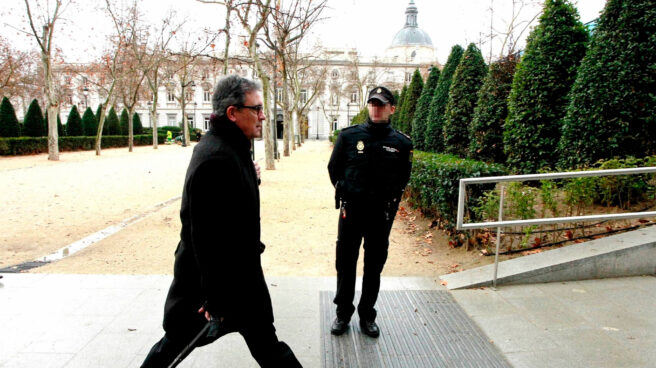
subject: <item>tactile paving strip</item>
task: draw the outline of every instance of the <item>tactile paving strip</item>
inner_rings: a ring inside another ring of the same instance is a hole
[[[471,320],[448,292],[433,290],[410,291],[381,291],[376,305],[378,312],[377,323],[382,331],[378,339],[367,337],[360,330],[357,311],[351,321],[349,330],[341,336],[330,335],[330,327],[335,317],[334,291],[321,291],[321,316],[323,360],[321,365],[325,368],[362,368],[395,367],[402,368],[437,367],[506,368],[511,367],[505,359],[478,327]],[[359,300],[359,292],[354,299]]]

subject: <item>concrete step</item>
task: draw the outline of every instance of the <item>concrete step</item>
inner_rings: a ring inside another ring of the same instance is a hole
[[[630,276],[651,275],[656,274],[656,226],[642,229],[564,247],[501,262],[498,266],[497,285],[521,284],[555,282]],[[441,276],[440,280],[445,281],[448,289],[458,289],[479,287],[492,285],[494,264]]]

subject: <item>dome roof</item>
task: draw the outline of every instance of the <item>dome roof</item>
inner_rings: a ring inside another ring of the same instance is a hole
[[[390,46],[390,47],[409,46],[426,46],[433,47],[433,45],[430,36],[424,31],[418,27],[417,18],[418,11],[414,3],[414,0],[411,0],[406,10],[406,23],[403,29],[400,30],[395,36]]]

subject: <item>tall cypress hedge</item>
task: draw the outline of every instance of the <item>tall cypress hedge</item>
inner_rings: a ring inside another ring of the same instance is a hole
[[[427,151],[440,153],[444,151],[443,124],[443,117],[446,105],[448,101],[450,87],[457,67],[464,53],[464,49],[459,45],[452,46],[452,48],[446,63],[440,75],[430,106],[425,136],[425,148]]]
[[[87,107],[82,117],[82,122],[85,136],[95,136],[97,132],[98,123],[95,115],[91,109]]]
[[[470,142],[469,133],[469,127],[473,118],[475,108],[478,98],[478,92],[482,85],[487,72],[487,67],[480,50],[474,43],[470,43],[462,58],[462,59],[456,70],[451,86],[449,94],[449,99],[445,109],[443,130],[444,138],[445,152],[462,157],[466,157]]]
[[[534,173],[544,168],[554,168],[557,158],[556,150],[560,139],[560,121],[564,116],[568,101],[567,96],[576,76],[576,71],[585,52],[588,35],[579,19],[578,12],[568,0],[547,0],[538,25],[528,37],[525,52],[517,68],[509,98],[509,111],[504,133],[505,152],[508,156],[507,163],[515,172],[526,173]]]
[[[479,92],[478,99],[469,133],[470,137],[469,157],[486,162],[505,163],[506,159],[503,143],[503,129],[505,120],[507,116],[507,100],[518,60],[517,55],[509,55],[492,64]]]
[[[129,133],[129,115],[126,109],[123,109],[121,113],[119,122],[120,130],[120,135],[128,135]]]
[[[423,88],[417,104],[415,114],[412,123],[412,134],[411,136],[414,144],[414,148],[418,150],[424,150],[425,144],[426,122],[427,122],[430,106],[435,88],[439,79],[440,71],[438,68],[433,66],[430,70],[429,74]]]
[[[609,0],[594,31],[589,49],[582,62],[570,96],[570,102],[563,123],[559,165],[568,168],[592,164],[600,159],[618,156],[643,156],[656,154],[656,3],[652,0]]]
[[[5,96],[0,104],[0,137],[20,137],[20,126],[13,107],[8,98]]]
[[[402,119],[399,123],[399,130],[409,135],[411,134],[412,128],[412,121],[414,118],[418,99],[420,98],[424,84],[423,79],[418,69],[415,69],[411,82],[407,89],[404,104]]]
[[[46,136],[47,132],[42,111],[36,99],[33,99],[29,106],[24,119],[22,136],[37,137]]]
[[[143,126],[141,122],[139,114],[135,112],[133,115],[133,134],[135,135],[139,135],[143,134]]]
[[[400,125],[401,125],[404,118],[404,112],[405,98],[407,93],[408,87],[407,85],[404,85],[400,94],[396,107],[396,111],[393,115],[393,119],[391,119],[391,125],[396,129],[400,129]]]
[[[84,129],[82,124],[82,120],[77,108],[76,105],[73,105],[69,114],[66,125],[66,132],[67,136],[84,136]]]
[[[113,106],[107,113],[106,119],[104,123],[103,132],[104,135],[120,135],[120,129],[118,116]]]

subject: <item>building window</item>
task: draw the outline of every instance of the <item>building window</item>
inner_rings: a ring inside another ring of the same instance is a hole
[[[280,102],[284,99],[283,98],[282,88],[276,88],[276,98],[278,102]]]
[[[405,75],[405,82],[409,83],[410,81],[411,83],[412,77],[412,73],[408,72],[406,72]]]
[[[73,104],[73,100],[72,95],[68,95],[67,94],[66,99],[67,104],[71,105]]]
[[[331,76],[334,80],[335,79],[339,78],[339,73],[337,69],[334,69],[333,71],[332,69]]]
[[[204,128],[206,130],[208,130],[209,129],[210,115],[206,114],[203,114]]]
[[[354,104],[359,102],[358,101],[359,94],[357,90],[355,91],[353,91],[350,96],[350,103]]]
[[[170,114],[166,114],[167,118],[167,125],[170,126],[178,126],[177,118],[177,114],[173,114],[169,113]]]
[[[187,102],[192,101],[194,96],[194,90],[189,90],[185,92],[185,98]]]
[[[187,120],[188,124],[192,127],[195,127],[195,119],[194,114],[187,114]]]
[[[339,98],[337,94],[332,94],[331,97],[331,105],[335,106],[339,105]]]
[[[173,91],[169,90],[168,92],[167,90],[167,101],[170,102],[175,102],[175,96]]]
[[[203,69],[202,74],[202,80],[204,80],[208,79],[209,75],[209,71],[207,69]]]
[[[212,92],[209,90],[205,90],[203,94],[203,102],[210,102],[211,98],[211,96]]]
[[[307,101],[307,90],[303,89],[300,92],[300,94],[299,99],[301,104],[305,104]]]
[[[332,127],[332,131],[338,130],[337,129],[338,116],[332,115],[334,116],[331,116]]]
[[[252,74],[254,79],[259,77],[258,71],[255,69],[253,69],[253,73]]]

